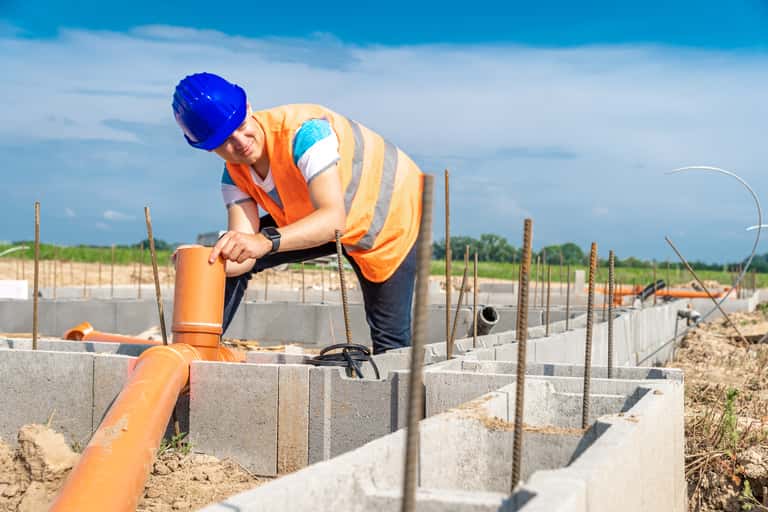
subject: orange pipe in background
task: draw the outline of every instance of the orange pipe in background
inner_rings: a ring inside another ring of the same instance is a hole
[[[85,449],[77,465],[70,474],[51,509],[56,512],[69,511],[85,512],[130,511],[135,510],[154,460],[155,455],[179,395],[188,382],[190,362],[197,360],[234,361],[237,357],[226,348],[219,345],[223,307],[224,281],[224,265],[222,259],[212,265],[206,263],[211,248],[193,247],[180,249],[177,255],[177,275],[174,317],[174,331],[191,344],[180,343],[176,335],[174,344],[149,348],[139,357],[129,379]],[[205,267],[199,263],[202,254],[205,258]]]
[[[93,327],[89,322],[83,322],[63,333],[63,340],[79,341],[102,342],[110,342],[126,344],[162,345],[162,341],[151,340],[97,331]]]

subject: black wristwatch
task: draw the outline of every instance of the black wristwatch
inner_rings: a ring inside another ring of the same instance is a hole
[[[274,227],[269,226],[264,228],[259,232],[272,242],[272,250],[267,254],[272,254],[277,252],[279,248],[280,244],[281,236],[280,232]]]

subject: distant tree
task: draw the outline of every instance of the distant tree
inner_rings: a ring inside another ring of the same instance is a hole
[[[156,251],[174,250],[174,246],[163,240],[158,238],[154,238],[154,243]],[[143,245],[144,249],[149,249],[149,239],[147,238],[143,240],[131,246],[131,247],[135,248],[139,248]]]

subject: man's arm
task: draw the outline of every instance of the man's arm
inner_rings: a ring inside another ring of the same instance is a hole
[[[338,170],[335,163],[326,170],[315,176],[309,184],[310,195],[315,211],[296,222],[279,228],[281,240],[278,252],[302,249],[319,246],[333,239],[335,230],[345,230],[346,215]],[[272,247],[272,242],[259,233],[258,209],[253,201],[231,206],[229,210],[229,231],[217,243],[211,253],[210,259],[211,263],[220,255],[228,260],[227,275],[238,275],[250,269],[257,259],[269,253]],[[233,209],[242,207],[242,217]],[[251,212],[246,205],[250,205],[255,213]]]

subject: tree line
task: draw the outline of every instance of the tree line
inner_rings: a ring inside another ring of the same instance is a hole
[[[462,261],[464,257],[465,247],[470,246],[470,258],[477,251],[479,261],[490,262],[520,262],[522,249],[514,246],[504,237],[496,234],[481,234],[479,238],[463,236],[450,237],[451,259],[455,261]],[[532,261],[540,260],[546,264],[559,265],[589,265],[589,253],[574,243],[568,242],[563,244],[550,245],[532,252]],[[737,271],[745,262],[710,263],[699,261],[689,261],[694,269],[721,271]],[[655,263],[651,260],[644,260],[632,256],[624,258],[617,257],[614,264],[618,268],[652,268]],[[756,255],[749,269],[759,272],[768,272],[768,253]],[[444,260],[447,251],[444,238],[433,243],[433,259]],[[607,265],[607,258],[600,258],[599,266]],[[657,261],[656,265],[660,268],[667,263]],[[669,262],[675,264],[680,262],[675,260]]]

